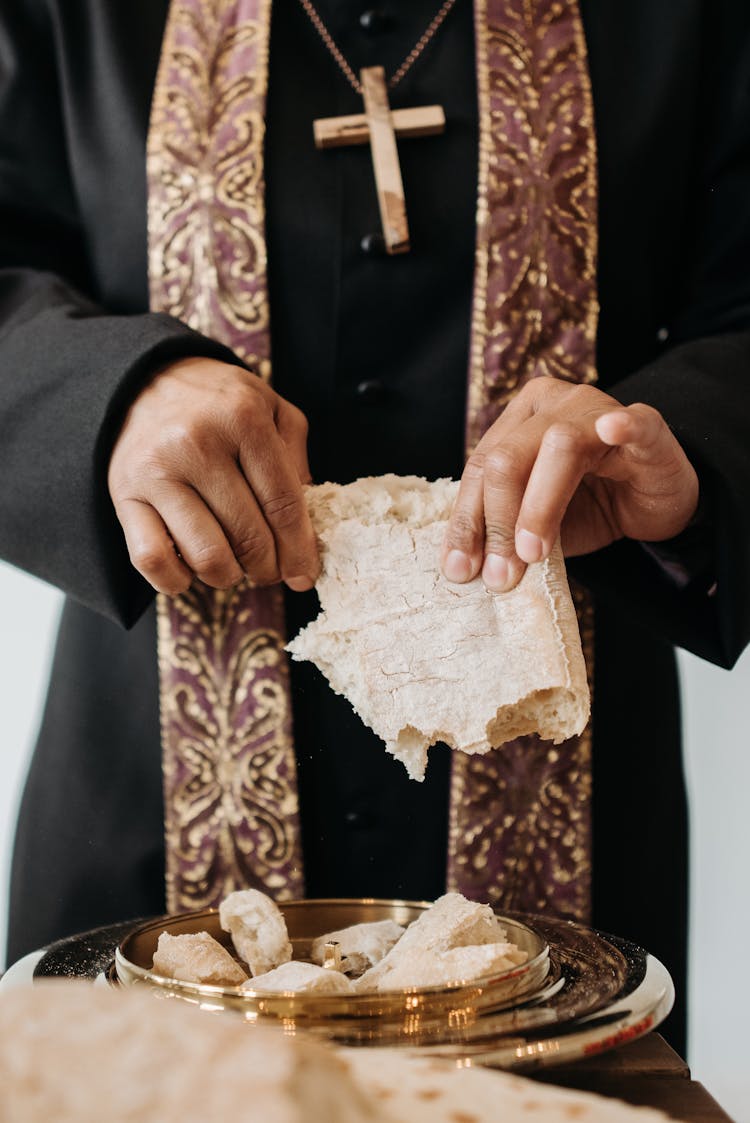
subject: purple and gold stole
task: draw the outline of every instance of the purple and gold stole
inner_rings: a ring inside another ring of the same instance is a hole
[[[577,0],[474,0],[480,130],[475,283],[468,390],[467,448],[471,450],[520,385],[544,373],[578,382],[595,380],[596,286],[596,152],[585,44]],[[282,900],[305,893],[281,592],[242,585],[225,593],[197,585],[178,599],[158,598],[158,635],[165,812],[167,908],[174,912],[211,905],[236,888],[255,886]],[[271,367],[266,261],[263,153],[271,0],[171,0],[152,109],[148,147],[150,304],[227,345],[268,379]],[[544,911],[586,921],[590,906],[591,728],[559,747],[527,736],[482,756],[453,755],[447,866],[447,887],[511,910]],[[579,593],[579,616],[591,675],[592,633],[590,608]]]

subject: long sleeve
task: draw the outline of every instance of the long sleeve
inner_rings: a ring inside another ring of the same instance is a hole
[[[706,530],[713,538],[715,591],[709,597],[705,582],[679,590],[636,543],[622,542],[598,554],[572,561],[571,570],[602,597],[615,599],[678,645],[725,667],[732,666],[750,639],[750,241],[750,8],[729,2],[713,10],[707,47],[708,70],[703,76],[706,103],[703,118],[695,125],[698,189],[687,235],[689,264],[683,284],[674,284],[677,297],[670,321],[664,325],[665,353],[607,389],[622,403],[647,402],[661,411],[698,471],[709,517]]]
[[[4,6],[0,15],[0,480],[0,551],[5,559],[52,583],[89,607],[125,624],[133,623],[153,594],[129,563],[124,540],[107,492],[106,475],[111,446],[127,406],[148,377],[165,362],[191,354],[233,361],[231,352],[165,315],[111,313],[86,294],[94,292],[85,231],[70,175],[52,37],[44,15],[26,0]]]
[[[707,529],[713,540],[713,568],[710,581],[698,581],[680,589],[637,542],[622,541],[597,553],[570,561],[571,572],[602,598],[615,600],[673,643],[722,666],[732,667],[750,639],[750,410],[750,331],[706,338],[682,345],[609,390],[621,403],[648,402],[663,414],[697,469],[709,514]]]

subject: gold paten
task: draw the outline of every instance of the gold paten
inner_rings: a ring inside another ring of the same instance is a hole
[[[299,993],[269,993],[184,982],[155,975],[151,967],[159,935],[164,931],[173,936],[206,931],[233,953],[230,937],[220,928],[218,911],[210,909],[178,916],[161,918],[138,927],[123,940],[116,952],[116,980],[122,985],[147,985],[162,995],[177,998],[211,1010],[239,1011],[249,1023],[280,1023],[287,1034],[309,1029],[339,1043],[411,1045],[439,1044],[463,1041],[473,1028],[481,1037],[490,1028],[494,1034],[549,1021],[549,1011],[519,1010],[517,1005],[541,991],[549,974],[549,948],[545,940],[529,926],[513,919],[501,918],[510,939],[529,954],[528,962],[501,974],[468,983],[367,994],[338,995]],[[296,959],[309,959],[312,940],[325,933],[357,924],[390,919],[403,926],[413,923],[429,906],[428,902],[364,899],[304,900],[280,903]]]

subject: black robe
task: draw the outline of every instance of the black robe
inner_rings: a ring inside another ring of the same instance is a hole
[[[106,489],[107,460],[126,407],[157,366],[193,354],[232,359],[226,349],[147,309],[145,138],[167,0],[5,0],[0,13],[0,548],[4,557],[67,592],[48,702],[22,805],[12,875],[9,959],[78,929],[163,910],[163,842],[152,592],[132,568]],[[717,592],[709,599],[703,577],[680,591],[638,543],[622,542],[570,566],[596,596],[593,915],[596,925],[643,943],[673,971],[681,1010],[685,990],[686,818],[673,642],[728,667],[748,641],[750,538],[750,393],[750,6],[740,0],[635,0],[626,6],[583,0],[595,105],[600,183],[599,385],[623,402],[647,401],[662,411],[698,468],[708,510]],[[311,142],[312,117],[358,111],[358,101],[293,0],[276,0],[272,29],[266,153],[269,271],[275,386],[308,414],[313,476],[341,481],[387,471],[435,476],[461,473],[472,263],[477,130],[471,4],[462,0],[391,100],[394,106],[441,102],[449,122],[445,136],[400,144],[413,244],[410,256],[386,259],[360,243],[380,225],[367,149],[317,152]],[[448,753],[434,748],[425,785],[415,785],[310,665],[293,666],[293,689],[308,894],[433,897],[444,889]],[[391,5],[386,22],[367,32],[346,0],[320,0],[320,10],[352,65],[398,65],[433,15],[434,0]],[[287,596],[290,631],[310,616],[314,596]]]

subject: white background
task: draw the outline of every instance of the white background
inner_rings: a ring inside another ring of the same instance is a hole
[[[688,1056],[696,1079],[701,1080],[738,1123],[750,1123],[750,1065],[748,1060],[750,993],[748,938],[750,931],[750,816],[748,809],[750,766],[746,712],[750,703],[750,651],[730,674],[687,656],[681,658],[688,780],[691,801],[693,870],[690,998],[693,1022]],[[7,870],[15,809],[44,694],[60,600],[56,591],[0,563],[0,737],[0,964],[4,961]]]

